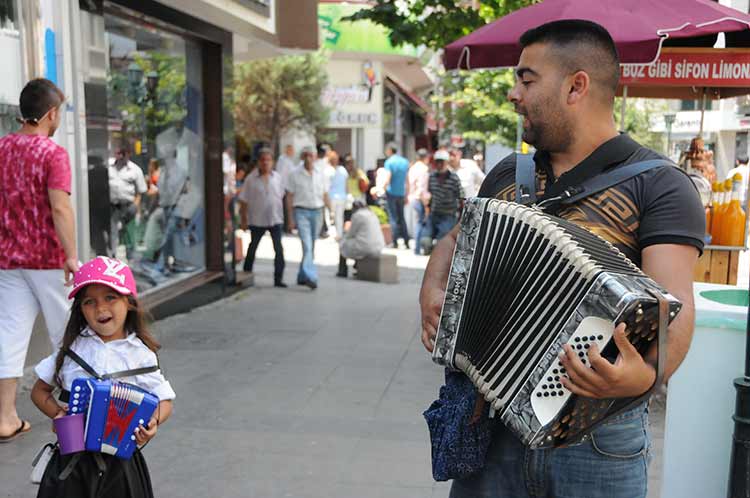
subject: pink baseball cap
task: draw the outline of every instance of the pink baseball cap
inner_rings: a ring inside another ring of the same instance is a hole
[[[84,287],[91,284],[101,284],[109,287],[121,294],[137,296],[136,282],[130,268],[124,262],[103,256],[99,256],[94,259],[81,266],[79,270],[74,274],[74,287],[68,297],[71,299]]]

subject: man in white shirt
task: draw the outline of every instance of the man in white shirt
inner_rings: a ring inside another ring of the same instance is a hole
[[[296,168],[289,177],[287,188],[287,207],[293,214],[292,228],[296,225],[303,249],[303,259],[298,272],[297,281],[298,285],[305,285],[316,290],[318,283],[318,277],[317,270],[314,264],[314,245],[321,228],[321,216],[323,207],[329,205],[328,192],[328,186],[322,170],[315,167],[313,149],[305,148],[302,154],[303,163],[301,168]]]
[[[739,173],[742,177],[740,192],[740,198],[741,206],[745,207],[747,200],[747,189],[748,173],[749,169],[748,164],[748,158],[745,154],[736,158],[736,167],[730,170],[729,171],[726,176],[727,179],[732,179],[734,175]]]
[[[130,160],[128,151],[122,147],[116,150],[116,157],[110,161],[108,169],[111,220],[110,239],[110,256],[116,257],[120,239],[120,231],[125,229],[130,222],[140,216],[140,207],[141,195],[148,191],[143,172],[140,167]],[[132,258],[135,240],[126,242],[126,251],[128,259]]]
[[[464,194],[467,198],[476,196],[485,177],[485,175],[474,160],[470,159],[463,159],[461,149],[455,147],[450,149],[449,167],[459,176]]]
[[[323,143],[318,145],[317,150],[317,158],[314,163],[316,169],[322,172],[324,176],[326,184],[326,191],[329,190],[335,172],[335,168],[331,164],[330,159],[331,147],[327,144]],[[322,209],[321,218],[321,225],[320,238],[328,238],[328,218],[331,216],[327,206]]]
[[[238,196],[240,207],[241,227],[248,227],[251,233],[251,239],[243,267],[243,271],[252,272],[256,253],[259,243],[267,230],[271,235],[275,254],[274,265],[274,286],[283,288],[288,287],[283,282],[283,274],[285,263],[281,239],[283,218],[283,200],[285,191],[281,174],[272,170],[273,162],[271,149],[263,148],[259,152],[258,168],[248,175]]]
[[[417,255],[421,254],[420,247],[420,242],[425,220],[425,203],[429,202],[428,195],[429,167],[426,163],[429,155],[428,151],[421,147],[417,152],[417,161],[414,162],[409,169],[407,177],[407,197],[409,209],[409,215],[407,219],[408,231],[410,234],[414,234],[415,246],[414,250]]]

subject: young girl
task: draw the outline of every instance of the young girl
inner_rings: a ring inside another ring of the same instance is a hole
[[[63,390],[60,399],[66,401],[73,381],[79,377],[92,377],[92,370],[99,376],[121,373],[114,378],[136,385],[154,394],[160,401],[158,408],[149,422],[136,428],[136,441],[141,447],[155,436],[158,428],[170,416],[175,393],[158,368],[156,351],[160,346],[145,327],[142,309],[137,300],[135,280],[130,269],[125,263],[105,257],[98,257],[81,267],[74,277],[74,287],[70,295],[74,301],[60,351],[41,361],[35,369],[39,378],[32,390],[31,397],[36,406],[51,419],[65,416],[67,408],[52,397],[55,385]],[[55,452],[46,469],[37,497],[114,498],[136,498],[153,497],[149,473],[142,452],[137,449],[130,460],[123,460],[107,454],[88,452],[66,455]]]

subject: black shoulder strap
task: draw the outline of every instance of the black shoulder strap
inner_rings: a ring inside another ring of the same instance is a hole
[[[100,379],[102,378],[91,366],[71,349],[68,348],[64,350],[64,354],[68,356],[76,363],[80,366],[88,373],[93,377]]]
[[[104,375],[101,379],[115,379],[124,377],[140,375],[154,372],[160,369],[158,365],[152,365],[154,366],[144,367],[133,369],[116,372]]]
[[[68,356],[88,373],[98,379],[115,379],[124,377],[140,375],[154,372],[159,370],[159,364],[147,367],[143,367],[115,372],[103,375],[99,375],[89,364],[73,351],[70,349],[66,349],[64,353]]]
[[[653,159],[634,163],[618,167],[588,179],[578,186],[569,188],[563,193],[562,204],[571,204],[581,199],[592,195],[612,187],[638,175],[649,170],[664,166],[669,166],[674,167],[673,163],[665,159]]]
[[[515,196],[516,202],[520,204],[529,205],[536,202],[536,168],[532,154],[524,154],[516,153]]]

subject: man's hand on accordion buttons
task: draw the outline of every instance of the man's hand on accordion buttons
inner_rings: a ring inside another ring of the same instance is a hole
[[[563,365],[567,371],[568,377],[561,380],[564,386],[575,394],[587,397],[600,399],[605,398],[636,397],[647,391],[654,383],[656,376],[656,372],[653,366],[646,362],[627,338],[625,334],[625,324],[621,324],[616,327],[614,334],[614,339],[620,353],[615,363],[611,363],[601,355],[596,345],[589,348],[588,357],[591,367],[585,366],[573,349],[568,345],[564,345],[564,352],[560,356]]]
[[[149,422],[147,428],[142,425],[135,429],[136,442],[139,446],[143,445],[153,438],[156,434],[158,428],[158,424],[156,418],[152,418]]]

